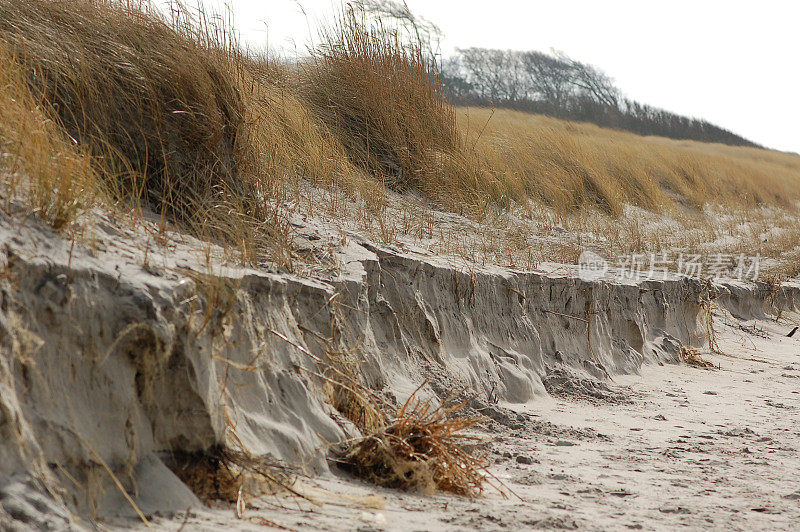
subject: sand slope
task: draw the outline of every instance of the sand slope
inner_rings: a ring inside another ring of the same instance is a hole
[[[253,455],[267,455],[299,467],[326,492],[376,492],[331,475],[326,458],[328,445],[354,435],[357,430],[329,407],[318,374],[334,353],[355,356],[366,383],[400,402],[427,379],[423,394],[434,399],[461,389],[472,407],[491,419],[482,429],[496,436],[497,473],[526,501],[472,501],[383,493],[388,508],[418,509],[421,529],[432,519],[458,527],[506,525],[534,526],[537,517],[603,523],[614,518],[611,501],[640,500],[644,519],[656,500],[670,501],[644,487],[638,496],[610,493],[602,470],[632,470],[631,457],[642,453],[656,464],[665,462],[657,443],[626,427],[656,429],[658,438],[679,438],[686,427],[660,431],[666,425],[642,415],[655,407],[669,420],[688,409],[658,396],[669,378],[711,379],[727,373],[701,372],[674,365],[681,345],[704,343],[705,313],[712,299],[737,327],[749,318],[767,319],[767,311],[800,307],[798,285],[710,284],[684,278],[624,283],[606,279],[582,282],[569,267],[550,272],[521,272],[467,265],[415,251],[375,245],[356,234],[342,234],[315,221],[295,221],[311,252],[328,254],[327,265],[302,276],[224,266],[219,250],[179,234],[159,235],[145,223],[134,230],[98,212],[90,232],[74,244],[29,218],[0,215],[0,239],[3,244],[0,429],[1,519],[34,526],[83,526],[89,516],[125,526],[136,524],[128,496],[150,519],[192,508],[198,518],[229,520],[230,510],[209,514],[165,466],[172,452],[198,452],[235,441]],[[311,508],[312,514],[279,514],[291,526],[354,528],[353,521],[338,521],[337,513]],[[692,514],[658,508],[656,517],[669,520]],[[561,475],[560,468],[577,468],[567,476],[555,478],[551,495],[543,479]],[[571,484],[602,486],[584,497]],[[786,396],[778,390],[769,401],[786,404]],[[466,513],[470,507],[489,512],[489,518]],[[563,504],[565,512],[550,512],[548,504]],[[339,505],[350,519],[355,504]],[[572,506],[557,501],[566,490]],[[720,392],[699,399],[733,397]],[[630,473],[621,479],[638,489]],[[408,521],[388,523],[404,529]]]

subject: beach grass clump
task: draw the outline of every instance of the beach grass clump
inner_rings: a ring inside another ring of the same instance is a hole
[[[95,196],[96,181],[94,172],[87,154],[71,143],[69,137],[50,119],[46,105],[34,96],[29,89],[25,76],[8,47],[0,41],[0,181],[7,212],[11,201],[29,205],[32,212],[56,229],[62,229],[91,207]]]
[[[1,0],[0,5],[0,40],[12,51],[34,93],[50,104],[51,110],[69,136],[93,155],[96,166],[109,178],[108,186],[130,196],[139,196],[157,212],[163,211],[175,218],[185,220],[194,216],[195,207],[224,192],[243,194],[246,184],[240,177],[246,157],[244,100],[237,86],[232,46],[207,19],[190,17],[187,12],[175,12],[171,19],[146,3],[108,2],[88,0]]]
[[[300,88],[306,104],[340,142],[352,163],[391,188],[400,191],[415,189],[448,206],[473,203],[490,191],[493,198],[499,197],[499,192],[492,189],[493,179],[483,172],[483,166],[467,146],[457,121],[455,108],[447,102],[435,63],[417,46],[409,43],[379,23],[369,23],[358,9],[347,9],[334,24],[323,31],[323,44],[317,48],[305,70]]]

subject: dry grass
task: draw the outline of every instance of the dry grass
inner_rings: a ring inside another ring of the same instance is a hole
[[[210,197],[226,193],[246,196],[242,166],[255,156],[243,152],[253,148],[244,141],[244,103],[235,83],[237,76],[227,43],[213,28],[179,14],[169,21],[145,4],[142,8],[113,2],[47,0],[3,1],[0,10],[0,37],[14,51],[32,89],[50,103],[60,123],[74,140],[92,153],[96,165],[109,179],[109,188],[130,197],[142,197],[155,210],[181,220],[192,219],[195,205],[210,204]]]
[[[370,27],[351,9],[340,16],[339,22],[325,33],[325,43],[318,49],[308,70],[308,78],[304,86],[307,100],[312,108],[341,140],[352,160],[372,174],[392,179],[392,185],[402,188],[409,186],[424,186],[429,169],[428,162],[436,150],[451,152],[457,150],[459,141],[454,110],[445,101],[436,73],[429,68],[418,50],[403,45],[399,39],[380,28]]]
[[[513,111],[465,108],[459,111],[460,123],[480,148],[491,172],[504,187],[505,193],[517,199],[531,198],[563,212],[595,205],[607,213],[618,215],[626,203],[656,211],[681,205],[696,209],[707,203],[724,203],[748,206],[763,204],[786,206],[800,197],[800,156],[766,150],[641,136],[582,123],[576,123]]]
[[[386,422],[379,397],[364,384],[359,367],[360,363],[357,357],[344,353],[339,353],[326,350],[327,366],[323,374],[325,382],[324,387],[328,402],[347,419],[354,423],[361,430],[367,432],[373,432],[382,428]]]
[[[489,175],[480,183],[483,167],[466,146],[456,121],[455,110],[445,101],[438,73],[418,48],[404,43],[398,36],[379,25],[369,25],[360,13],[349,8],[339,18],[336,24],[323,33],[324,44],[319,47],[305,70],[301,90],[308,105],[337,138],[354,164],[395,190],[415,188],[452,207],[460,201],[473,202],[477,193],[485,193],[492,180]],[[454,194],[459,201],[452,201]]]
[[[80,151],[89,154],[97,188],[108,201],[121,203],[126,209],[150,208],[166,221],[177,222],[201,237],[240,247],[245,261],[251,262],[266,250],[274,251],[288,240],[286,223],[270,201],[278,186],[263,154],[263,128],[254,127],[270,122],[256,77],[265,74],[242,56],[225,23],[199,12],[193,15],[175,5],[167,16],[148,3],[92,0],[0,0],[0,43],[9,52],[2,58],[4,68],[21,70],[26,85],[42,104],[42,113],[29,116],[31,123],[50,124],[53,119]],[[85,165],[79,172],[89,176],[92,172]]]
[[[358,477],[378,485],[397,489],[418,491],[429,493],[439,490],[466,496],[478,496],[486,480],[485,471],[488,465],[485,456],[476,448],[482,441],[463,432],[480,422],[479,418],[454,416],[464,405],[433,407],[430,403],[418,400],[413,396],[395,413],[393,421],[383,428],[353,443],[342,456],[342,466]]]
[[[253,100],[257,103],[260,113],[251,120],[253,140],[258,147],[262,161],[261,178],[268,188],[268,196],[278,201],[290,200],[299,201],[303,188],[309,185],[327,189],[336,188],[350,194],[358,193],[378,186],[374,179],[368,177],[350,160],[344,147],[339,140],[308,106],[301,95],[297,73],[266,57],[247,60],[247,68],[252,74],[250,88]]]
[[[227,278],[221,275],[216,275],[208,273],[202,273],[183,268],[182,273],[194,281],[196,288],[196,295],[199,299],[198,306],[202,311],[202,319],[196,330],[195,334],[200,334],[212,323],[220,325],[211,328],[210,333],[212,337],[220,333],[221,324],[224,319],[231,311],[236,303],[240,288],[240,280]]]
[[[710,362],[702,358],[701,352],[692,346],[681,346],[679,355],[680,361],[688,365],[705,369],[713,369],[715,366]]]
[[[49,117],[47,110],[29,91],[23,72],[18,68],[10,51],[0,41],[0,139],[0,180],[3,186],[3,195],[8,211],[11,201],[23,202],[30,205],[34,213],[57,229],[64,227],[92,205],[96,181],[89,157],[76,148]]]

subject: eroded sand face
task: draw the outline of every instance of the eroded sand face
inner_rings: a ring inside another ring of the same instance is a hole
[[[86,526],[89,515],[121,527],[138,526],[131,506],[110,479],[109,469],[142,511],[162,527],[199,526],[255,527],[266,519],[290,528],[483,528],[671,526],[684,521],[695,526],[767,524],[786,527],[796,515],[794,450],[798,433],[795,396],[798,340],[784,337],[800,303],[800,287],[733,283],[713,285],[684,278],[624,283],[609,278],[581,281],[574,268],[559,266],[533,273],[473,266],[414,250],[379,246],[354,233],[343,235],[319,222],[296,223],[311,253],[326,253],[329,265],[302,276],[228,267],[201,243],[177,234],[155,247],[146,226],[131,230],[99,214],[90,242],[73,245],[32,220],[1,215],[3,251],[1,360],[2,416],[0,522],[38,527]],[[470,390],[470,406],[490,418],[479,430],[492,441],[493,473],[520,496],[506,500],[490,490],[479,500],[411,495],[377,489],[352,481],[328,468],[327,445],[357,435],[357,430],[332,411],[315,376],[329,349],[357,354],[366,383],[402,401],[425,380],[424,395],[435,400],[457,389]],[[230,442],[233,437],[254,455],[269,455],[304,468],[301,489],[323,506],[281,497],[249,501],[242,521],[234,518],[232,508],[204,509],[163,463],[173,451],[194,452]],[[708,371],[676,365],[680,345],[702,345],[713,290],[721,348],[733,357],[710,357],[722,369]],[[781,308],[784,322],[772,322],[769,313]]]
[[[427,497],[374,488],[337,474],[302,481],[302,491],[320,502],[318,506],[286,496],[252,501],[243,521],[235,518],[231,509],[199,510],[172,520],[158,520],[158,525],[177,530],[185,522],[198,527],[224,526],[254,529],[261,518],[296,530],[440,530],[581,529],[598,530],[643,529],[794,529],[800,517],[800,342],[783,336],[792,329],[785,323],[750,321],[751,332],[742,331],[734,321],[720,328],[720,344],[727,356],[706,355],[720,369],[706,370],[678,365],[645,365],[639,375],[616,376],[606,398],[574,395],[538,399],[525,405],[502,405],[510,409],[480,434],[493,440],[492,451],[495,463],[490,471],[522,498],[504,499],[490,489],[482,499],[470,500],[442,495]]]

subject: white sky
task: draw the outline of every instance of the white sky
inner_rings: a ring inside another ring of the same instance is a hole
[[[800,2],[769,0],[754,1],[678,0],[655,2],[644,0],[558,0],[532,1],[406,0],[413,12],[437,24],[444,32],[443,53],[470,46],[548,51],[551,47],[563,51],[574,58],[595,65],[614,78],[619,88],[629,97],[685,115],[703,118],[771,148],[800,153]],[[338,3],[334,0],[299,0],[309,18],[305,17],[295,0],[228,0],[245,42],[259,49],[268,41],[270,48],[287,54],[304,53],[320,21],[328,20]],[[221,0],[205,0],[210,7]]]

